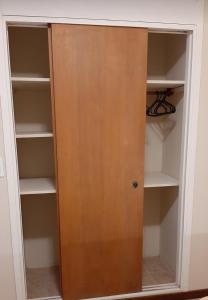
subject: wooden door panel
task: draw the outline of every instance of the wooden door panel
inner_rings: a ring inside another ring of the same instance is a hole
[[[57,165],[59,200],[62,287],[64,300],[76,299],[140,291],[141,285],[143,199],[144,139],[146,95],[147,29],[98,26],[52,24],[52,54],[54,97],[54,117],[56,137]],[[138,181],[139,185],[135,190],[132,185],[133,180]]]

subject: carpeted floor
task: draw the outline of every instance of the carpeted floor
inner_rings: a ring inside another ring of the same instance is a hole
[[[27,295],[29,299],[36,298],[40,298],[60,295],[59,276],[59,271],[58,267],[52,267],[48,268],[26,269],[27,289]]]
[[[27,287],[28,299],[56,296],[60,295],[59,276],[59,271],[58,267],[49,267],[51,268],[26,269]],[[175,279],[174,273],[166,266],[161,262],[159,257],[153,257],[149,258],[144,258],[143,265],[143,286],[160,285],[158,284],[174,283]]]
[[[149,258],[144,258],[143,263],[143,286],[156,285],[162,284],[173,283],[175,282],[175,276],[173,271],[167,266],[162,263],[159,257],[147,257]]]

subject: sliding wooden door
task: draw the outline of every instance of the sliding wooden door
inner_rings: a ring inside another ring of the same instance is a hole
[[[99,26],[73,25],[65,25],[53,24],[51,31],[51,42],[54,103],[54,116],[56,135],[57,167],[60,229],[61,265],[63,296],[64,300],[68,300],[126,293],[139,291],[141,287],[143,199],[144,139],[146,95],[147,29]]]

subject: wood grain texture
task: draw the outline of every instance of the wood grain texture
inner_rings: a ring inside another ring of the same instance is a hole
[[[59,193],[58,188],[59,190],[58,177],[58,173],[57,154],[57,150],[56,131],[55,110],[54,88],[53,75],[53,66],[52,47],[52,30],[50,25],[48,28],[48,39],[49,57],[50,77],[51,97],[51,101],[52,121],[53,143],[54,154],[54,158],[55,164],[54,162],[55,170],[55,176],[56,194],[57,214],[57,223],[59,236],[58,237],[59,245],[58,249],[59,249],[58,255],[59,253],[59,262],[60,266],[62,264],[61,259],[61,251],[60,247],[61,243],[60,238],[60,221],[59,223],[60,218],[59,207],[59,203],[58,199]],[[60,271],[59,281],[60,288],[62,291],[62,274]]]
[[[67,25],[52,24],[52,47],[56,137],[60,223],[62,287],[64,300],[68,300],[140,291],[141,286],[143,203],[144,138],[146,95],[147,29],[99,26]],[[140,183],[137,189],[132,188],[132,180],[136,180]]]

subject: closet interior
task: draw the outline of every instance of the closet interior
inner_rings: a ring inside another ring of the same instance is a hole
[[[23,235],[24,245],[25,274],[27,287],[27,299],[60,296],[59,262],[57,208],[54,159],[53,139],[52,120],[51,95],[49,63],[48,34],[47,28],[25,27],[15,27],[11,26],[8,30],[11,73],[11,81],[13,93],[13,103],[16,137],[18,168],[19,172]]]
[[[143,287],[165,284],[176,283],[177,277],[178,248],[180,216],[181,161],[183,133],[184,109],[184,95],[185,75],[186,53],[186,40],[187,36],[185,34],[163,33],[149,33],[148,40],[148,69],[147,92],[147,106],[150,106],[155,100],[157,91],[165,91],[170,88],[172,89],[172,95],[166,100],[176,108],[176,113],[158,116],[146,116],[145,163],[144,196],[144,217],[143,240]]]
[[[59,256],[56,188],[55,183],[55,160],[53,142],[52,117],[50,83],[48,38],[48,27],[34,27],[8,26],[8,32],[11,74],[11,82],[13,94],[14,122],[16,135],[17,155],[21,204],[27,291],[28,299],[53,297],[61,295],[59,275]],[[148,289],[159,285],[176,283],[178,255],[178,237],[180,218],[181,160],[184,120],[184,96],[186,49],[186,34],[149,32],[148,41],[148,68],[147,91],[147,107],[156,99],[156,91],[164,91],[170,87],[173,93],[168,99],[176,108],[175,114],[153,117],[146,116],[145,164],[144,197],[143,276],[143,288]]]

